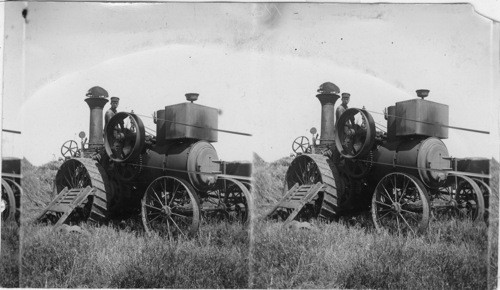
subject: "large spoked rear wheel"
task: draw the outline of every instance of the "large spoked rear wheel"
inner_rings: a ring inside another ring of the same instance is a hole
[[[400,173],[391,173],[383,177],[378,184],[374,192],[372,199],[372,216],[375,227],[379,231],[386,230],[392,233],[401,235],[404,234],[420,234],[425,232],[429,224],[430,211],[429,210],[429,200],[427,191],[421,181],[411,175]]]
[[[85,158],[77,158],[68,160],[62,164],[56,175],[54,187],[54,197],[66,187],[69,189],[78,188],[83,188],[90,186],[95,189],[94,194],[87,197],[87,200],[81,206],[77,207],[68,219],[71,222],[89,221],[96,223],[104,223],[108,221],[109,216],[108,205],[108,201],[112,200],[112,190],[107,175],[102,167],[98,163],[93,160]]]
[[[323,191],[319,192],[313,207],[306,205],[303,211],[299,215],[304,218],[319,218],[323,220],[330,221],[339,216],[340,212],[340,201],[342,200],[343,190],[340,183],[340,177],[337,169],[326,156],[315,154],[304,154],[295,158],[288,169],[285,178],[284,190],[283,195],[296,184],[301,185],[315,184],[319,182],[323,183],[325,186]]]
[[[198,198],[193,187],[188,183],[182,179],[168,176],[162,176],[153,181],[148,187],[142,200],[142,210],[141,212],[143,224],[146,232],[150,234],[154,233],[171,238],[175,238],[181,236],[186,238],[195,236],[198,231],[200,223],[200,208]]]

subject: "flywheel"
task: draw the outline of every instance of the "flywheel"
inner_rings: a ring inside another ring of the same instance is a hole
[[[340,179],[338,171],[334,164],[325,156],[317,154],[303,154],[294,159],[287,171],[285,179],[285,192],[297,183],[300,185],[309,184],[314,184],[321,181],[325,186],[323,191],[319,192],[318,196],[315,201],[314,216],[324,220],[330,221],[340,214],[339,202],[342,194],[342,187],[339,183]]]
[[[56,175],[55,184],[56,195],[67,186],[68,189],[77,188],[84,188],[91,185],[95,190],[94,195],[88,197],[86,202],[83,203],[83,208],[76,209],[79,220],[88,221],[96,223],[103,223],[107,221],[108,217],[108,213],[109,203],[112,199],[112,192],[110,183],[104,169],[95,160],[84,158],[75,158],[67,161],[62,164]]]

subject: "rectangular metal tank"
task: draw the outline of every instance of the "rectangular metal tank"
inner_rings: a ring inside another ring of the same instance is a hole
[[[218,129],[218,109],[191,103],[181,103],[179,104],[171,105],[165,107],[165,122],[164,126],[165,130],[165,140],[171,140],[187,138],[194,139],[205,140],[211,142],[217,142],[218,138],[218,131],[207,129],[206,128]]]
[[[433,124],[449,125],[449,109],[448,105],[438,103],[421,99],[413,99],[396,103],[396,127],[396,136],[412,136],[417,135],[435,137],[443,139],[448,138],[448,129],[449,128]]]

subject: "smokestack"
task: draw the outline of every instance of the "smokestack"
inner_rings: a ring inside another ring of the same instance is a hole
[[[89,149],[93,149],[101,147],[104,143],[103,136],[103,109],[104,105],[108,102],[107,98],[108,96],[107,91],[99,87],[92,87],[85,96],[89,97],[84,100],[88,105],[90,109],[90,116],[89,139]]]
[[[320,144],[334,144],[335,119],[335,115],[334,117],[335,110],[334,106],[336,102],[340,97],[338,94],[340,91],[338,87],[332,83],[327,82],[322,84],[318,90],[316,90],[320,93],[316,95],[320,102],[322,107],[321,116],[321,121]]]
[[[84,100],[88,105],[90,109],[90,116],[89,139],[89,149],[92,149],[100,147],[104,144],[103,135],[103,109],[104,105],[109,101],[103,98],[88,98]]]

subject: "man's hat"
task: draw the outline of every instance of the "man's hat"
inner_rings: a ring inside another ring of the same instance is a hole
[[[117,101],[118,103],[119,99],[118,97],[111,97],[110,100],[111,98],[111,102],[116,101]]]
[[[98,97],[104,98],[108,98],[108,92],[104,89],[103,88],[98,86],[93,86],[95,87],[90,88],[87,93],[86,96],[89,97],[100,98]]]
[[[350,98],[350,94],[348,93],[343,93],[341,94],[342,98]]]

